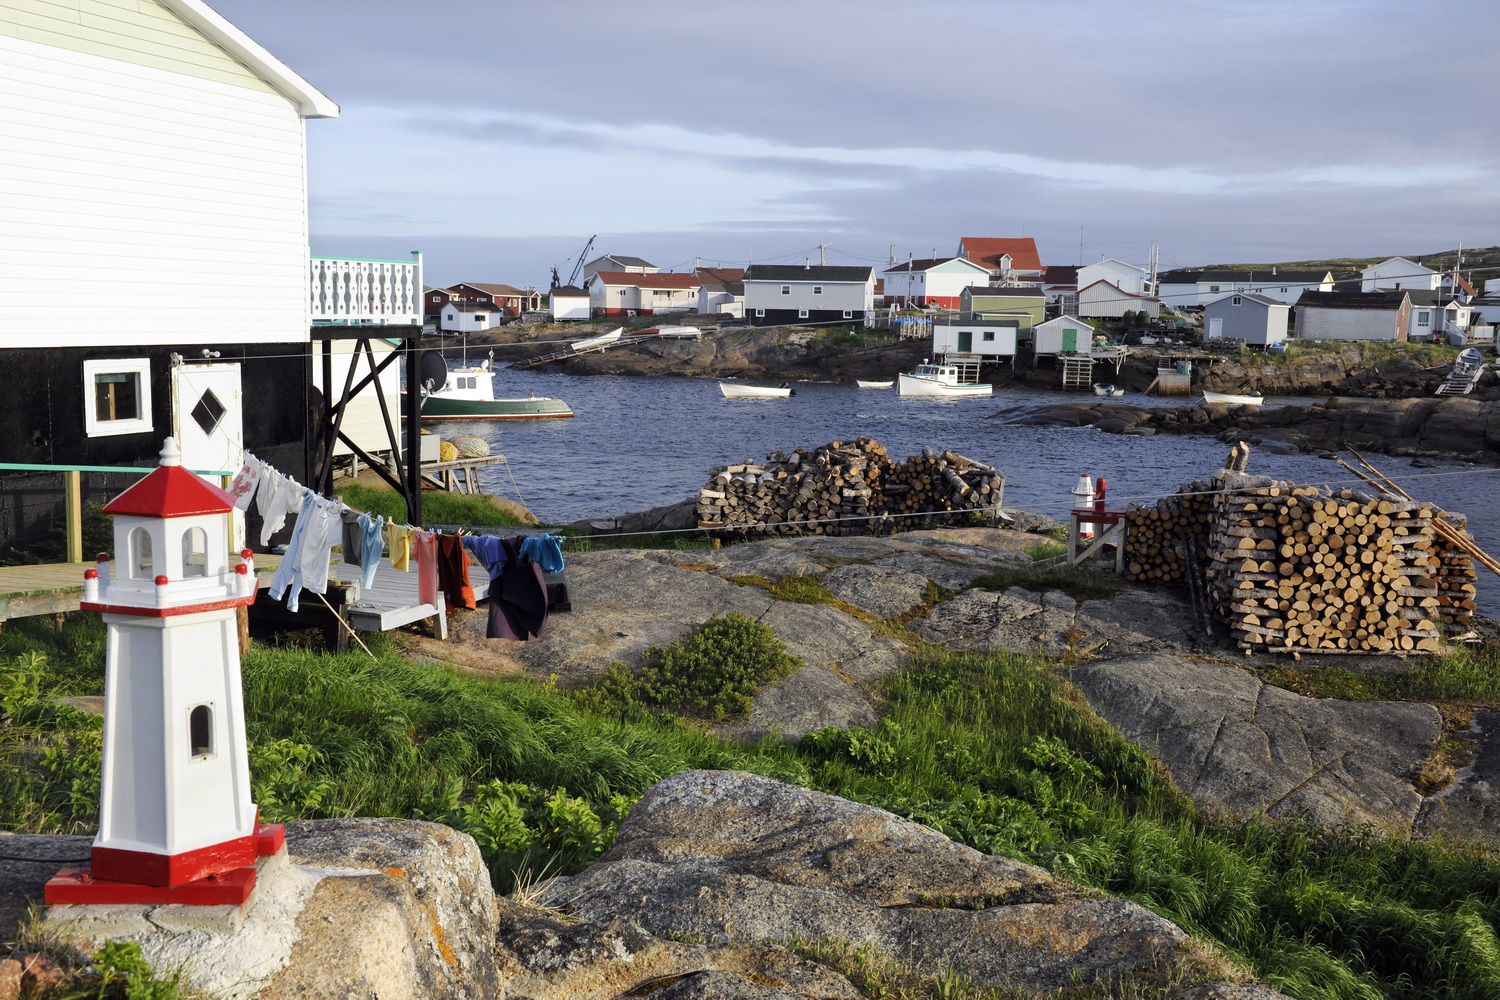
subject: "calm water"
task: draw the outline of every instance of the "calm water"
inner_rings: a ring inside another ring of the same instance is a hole
[[[1074,392],[1010,390],[988,397],[946,400],[903,398],[894,390],[862,390],[849,385],[796,383],[796,396],[783,399],[724,399],[714,379],[567,375],[503,369],[496,375],[496,395],[547,395],[564,399],[576,413],[575,419],[447,422],[433,429],[447,438],[462,433],[484,436],[509,461],[481,471],[485,492],[523,501],[545,522],[562,522],[632,512],[695,496],[712,466],[764,458],[769,450],[819,446],[838,439],[874,437],[898,460],[920,452],[922,445],[953,451],[999,468],[1006,475],[1005,508],[1023,507],[1064,519],[1072,502],[1068,494],[1081,472],[1108,478],[1111,507],[1173,491],[1183,482],[1206,477],[1221,466],[1229,448],[1209,437],[1163,436],[1140,438],[1079,429],[1011,426],[992,415],[1015,406],[1095,398]],[[1447,461],[1432,469],[1414,469],[1407,458],[1366,456],[1414,496],[1469,515],[1471,529],[1483,547],[1500,554],[1499,469]],[[1308,455],[1279,456],[1253,452],[1248,472],[1305,483],[1361,484],[1334,462]],[[1500,618],[1500,580],[1486,573],[1480,581],[1480,602],[1487,614]],[[1119,401],[1143,405],[1178,405],[1184,399],[1155,400],[1132,393]]]

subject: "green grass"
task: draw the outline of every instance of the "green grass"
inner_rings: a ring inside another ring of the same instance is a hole
[[[422,519],[424,523],[467,526],[521,526],[524,522],[511,513],[499,509],[482,496],[473,496],[438,490],[427,490],[422,493]],[[355,484],[351,484],[337,490],[338,497],[351,507],[404,523],[409,519],[406,503],[397,492]]]
[[[1500,997],[1500,862],[1491,854],[1422,842],[1404,843],[1369,835],[1333,835],[1293,824],[1220,825],[1198,814],[1160,767],[1087,709],[1060,663],[1022,656],[922,652],[880,687],[886,717],[872,729],[826,729],[790,745],[769,741],[750,747],[721,743],[674,717],[650,713],[628,722],[606,705],[595,710],[550,685],[461,674],[432,664],[409,664],[377,644],[377,658],[258,648],[243,661],[254,792],[265,819],[365,815],[421,817],[449,823],[475,836],[502,890],[528,870],[578,871],[610,844],[624,811],[653,783],[685,767],[744,769],[891,809],[979,849],[1036,863],[1081,884],[1134,899],[1170,918],[1299,1000]],[[7,623],[0,650],[0,828],[83,831],[94,824],[98,785],[97,720],[55,704],[57,694],[97,692],[101,678],[99,628],[76,615],[60,635],[41,624]],[[1453,660],[1409,681],[1413,689],[1492,696],[1488,651]],[[910,986],[914,997],[964,984],[934,979]]]

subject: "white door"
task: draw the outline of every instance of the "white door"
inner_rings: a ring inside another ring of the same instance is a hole
[[[1222,318],[1210,318],[1208,322],[1208,330],[1206,339],[1211,340],[1223,337],[1222,330],[1223,322]]]
[[[243,408],[239,363],[218,364],[182,364],[173,369],[173,430],[181,448],[183,466],[192,470],[235,473],[243,462]]]

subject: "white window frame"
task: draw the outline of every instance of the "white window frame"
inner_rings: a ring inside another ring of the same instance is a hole
[[[802,308],[804,309],[799,309],[798,316],[799,319],[808,319],[810,314],[808,309]]]
[[[1237,306],[1242,305],[1242,299],[1240,295],[1236,295],[1232,297],[1232,305]]]
[[[842,318],[847,319],[853,319],[853,310],[844,310]]]
[[[781,287],[781,295],[791,295],[791,286],[788,284],[783,284]]]
[[[757,308],[755,311],[755,316],[758,318],[764,318],[765,314],[765,309],[761,308]]]
[[[819,285],[814,285],[812,288],[812,294],[817,295],[823,295],[823,286]]]
[[[88,360],[83,362],[85,432],[88,437],[99,437],[152,432],[152,417],[151,371],[149,358]],[[97,416],[95,398],[95,377],[102,374],[134,374],[138,380],[140,417],[105,421]]]
[[[1430,311],[1424,310],[1418,310],[1416,316],[1416,325],[1420,327],[1430,326],[1431,320],[1431,315]]]

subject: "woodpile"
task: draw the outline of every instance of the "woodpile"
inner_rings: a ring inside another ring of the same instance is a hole
[[[1440,649],[1440,625],[1466,627],[1475,605],[1475,548],[1463,531],[1463,518],[1384,488],[1364,491],[1303,486],[1243,474],[1245,454],[1237,454],[1212,481],[1190,483],[1152,508],[1137,507],[1127,511],[1126,565],[1129,578],[1185,585],[1207,605],[1206,612],[1229,626],[1242,648],[1292,651],[1429,653]]]
[[[997,469],[949,451],[937,452],[928,447],[901,463],[893,462],[880,442],[865,437],[852,442],[836,441],[815,449],[770,453],[764,462],[746,462],[713,469],[698,498],[699,527],[748,537],[787,534],[865,534],[901,530],[928,516],[947,524],[980,511],[995,515],[1003,499],[1004,477]]]

